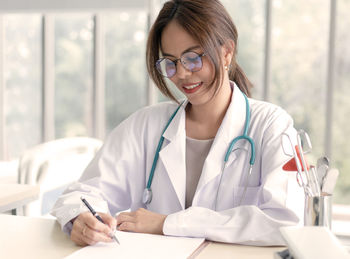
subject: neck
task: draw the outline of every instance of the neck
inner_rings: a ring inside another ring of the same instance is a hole
[[[186,110],[187,118],[191,124],[191,125],[196,124],[196,132],[189,129],[188,133],[191,133],[187,136],[193,137],[199,139],[206,139],[215,137],[216,133],[220,126],[228,108],[230,104],[232,95],[232,91],[228,79],[220,88],[214,96],[207,102],[203,104],[197,105],[193,105],[189,104]]]

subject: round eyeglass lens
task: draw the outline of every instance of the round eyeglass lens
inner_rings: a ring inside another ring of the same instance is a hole
[[[186,52],[188,53],[184,53],[181,58],[181,63],[183,64],[185,68],[193,72],[199,71],[202,67],[202,61],[201,56],[194,52]]]
[[[169,78],[175,75],[176,71],[176,67],[175,63],[171,60],[166,58],[163,58],[157,62],[157,68],[160,73],[161,74]]]

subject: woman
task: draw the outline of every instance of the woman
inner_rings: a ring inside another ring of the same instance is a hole
[[[246,98],[250,95],[251,84],[236,62],[235,56],[237,49],[237,31],[229,15],[218,0],[174,0],[165,3],[150,31],[147,46],[147,65],[150,76],[163,93],[175,101],[163,103],[142,109],[132,115],[115,128],[78,183],[71,185],[56,203],[53,213],[74,242],[80,245],[94,244],[99,241],[111,242],[109,234],[115,227],[119,230],[178,236],[203,237],[209,240],[254,245],[277,245],[284,244],[278,230],[280,226],[299,224],[301,219],[303,204],[302,190],[297,188],[294,174],[282,171],[281,167],[289,158],[283,153],[281,145],[281,134],[287,131],[294,133],[292,119],[285,111],[274,105]],[[164,80],[166,76],[187,97],[185,102],[178,104]],[[102,224],[88,212],[79,199],[83,195],[101,215],[106,224]],[[229,148],[233,140],[246,132],[251,139],[239,139]],[[108,212],[113,215],[128,208],[114,219]],[[158,142],[163,135],[163,142]]]

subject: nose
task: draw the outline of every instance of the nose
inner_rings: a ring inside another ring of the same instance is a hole
[[[177,63],[176,70],[177,68],[176,72],[175,76],[176,76],[180,79],[184,79],[192,74],[192,72],[185,68],[181,62],[179,60]]]

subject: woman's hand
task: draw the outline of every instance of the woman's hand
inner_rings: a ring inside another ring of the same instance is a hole
[[[143,208],[141,208],[133,212],[124,212],[120,213],[117,217],[117,229],[121,231],[127,231],[143,233],[156,234],[163,234],[163,227],[166,215],[164,215],[152,212]]]
[[[113,233],[116,226],[116,219],[109,215],[104,213],[99,213],[105,224],[102,223],[98,220],[89,212],[84,212],[79,215],[73,222],[73,227],[71,233],[71,240],[77,244],[81,246],[92,245],[98,242],[112,242],[111,233]]]

